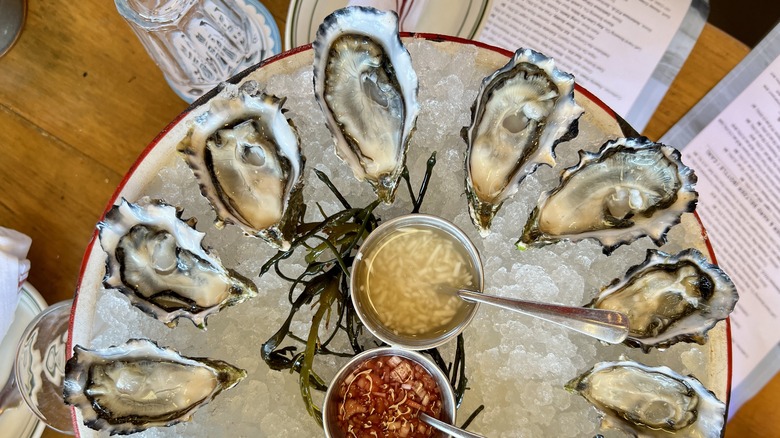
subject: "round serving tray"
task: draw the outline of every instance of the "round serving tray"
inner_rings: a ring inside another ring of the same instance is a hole
[[[227,232],[233,234],[218,252],[224,263],[255,280],[261,290],[261,297],[222,311],[210,319],[208,332],[200,332],[185,319],[171,330],[128,305],[125,298],[116,292],[105,290],[101,284],[105,268],[105,257],[95,233],[85,252],[71,318],[68,345],[69,357],[76,344],[90,348],[105,347],[107,343],[120,343],[132,337],[146,337],[191,356],[206,356],[227,361],[248,369],[249,377],[235,388],[220,395],[209,407],[195,414],[193,423],[255,423],[255,434],[273,437],[281,432],[274,423],[280,418],[275,410],[285,409],[276,400],[283,395],[295,400],[302,424],[298,429],[284,429],[293,435],[310,436],[318,427],[307,415],[297,392],[297,377],[267,369],[260,356],[260,346],[273,331],[231,336],[223,335],[224,330],[246,330],[235,309],[244,306],[269,318],[286,316],[286,287],[242,270],[256,272],[257,265],[246,261],[244,247],[251,245],[264,246],[265,242],[241,236],[232,226],[220,231],[211,225],[214,215],[203,199],[188,197],[197,192],[197,185],[191,174],[179,183],[191,194],[184,196],[184,217],[199,216],[198,229],[206,233],[206,245],[213,244],[212,236]],[[471,351],[469,370],[477,374],[469,385],[479,385],[480,375],[473,364],[478,363],[481,371],[495,365],[499,378],[528,379],[528,388],[538,388],[537,394],[530,390],[518,405],[535,405],[527,396],[553,404],[557,398],[572,397],[563,403],[577,406],[588,417],[574,435],[589,433],[592,437],[598,429],[596,412],[578,396],[562,393],[563,375],[573,378],[600,360],[616,360],[622,353],[650,365],[665,364],[682,373],[695,375],[724,402],[728,400],[730,381],[730,346],[728,321],[720,323],[709,332],[709,341],[706,345],[678,344],[665,351],[646,354],[621,346],[588,346],[589,356],[582,360],[572,359],[572,370],[565,370],[550,383],[544,371],[513,370],[512,361],[516,354],[534,354],[534,344],[504,353],[501,348],[502,336],[513,336],[512,327],[502,328],[498,341],[488,341],[491,351]],[[192,120],[206,111],[217,90],[213,90],[192,105],[165,128],[143,152],[117,188],[106,210],[123,198],[133,201],[150,194],[169,193],[177,187],[159,188],[160,175],[183,166],[175,148],[185,135]],[[598,99],[578,86],[575,98],[586,111],[580,122],[580,137],[558,146],[559,163],[555,168],[536,171],[542,175],[536,185],[525,190],[534,203],[539,194],[557,184],[557,176],[563,169],[576,163],[578,148],[597,149],[606,139],[636,135],[633,129]],[[404,42],[412,53],[413,61],[423,52],[454,59],[466,51],[473,59],[472,68],[483,76],[505,64],[512,54],[505,50],[458,38],[427,34],[405,34]],[[255,79],[259,84],[278,84],[278,78],[295,76],[301,88],[311,87],[311,67],[314,55],[310,46],[303,46],[271,58],[231,79],[231,84]],[[455,222],[467,231],[489,261],[495,251],[509,260],[511,272],[513,258],[533,259],[533,249],[521,254],[512,249],[512,241],[496,249],[493,240],[479,238],[468,220],[462,185],[450,186],[448,203],[460,203],[461,211]],[[664,250],[673,251],[692,246],[714,258],[702,226],[695,214],[685,214],[681,224],[673,228]],[[640,241],[628,246],[642,249],[623,247],[610,256],[595,256],[591,269],[605,269],[608,280],[623,275],[627,268],[644,260],[644,249],[654,245]],[[483,415],[486,421],[497,422],[514,415],[516,423],[506,423],[508,432],[524,425],[523,417],[534,409],[488,405]],[[579,284],[580,297],[568,298],[565,291],[549,296],[539,292],[544,300],[577,306],[589,301],[597,285]],[[273,392],[275,401],[254,411],[237,400],[249,393]],[[553,250],[565,261],[579,257],[571,254],[580,246],[594,254],[601,252],[594,243],[566,243]],[[407,162],[414,177],[434,146],[420,146],[424,151],[416,152],[414,137]],[[231,348],[232,339],[257,337],[249,348],[255,351],[254,359],[224,357],[248,347]],[[527,331],[556,340],[562,330],[545,324],[523,320]],[[186,424],[170,427],[170,435],[215,433],[221,430],[218,424],[211,429]],[[497,318],[510,319],[507,314],[491,313],[477,319],[467,331],[489,330]],[[465,145],[460,141],[438,151],[440,159],[462,160]],[[422,88],[435,77],[439,82],[443,72],[417,68],[415,64]],[[76,436],[97,436],[96,432],[83,426],[79,412],[73,409]],[[464,419],[480,400],[470,402],[468,391],[459,418]],[[501,228],[502,216],[514,214],[511,198],[495,219]],[[296,113],[295,102],[288,102],[294,122],[317,123],[303,120],[307,114]],[[332,142],[314,145],[303,144],[305,156],[308,148],[324,148],[334,156]],[[314,178],[310,169],[320,166],[308,158],[305,179],[308,185]],[[363,182],[352,181],[359,194],[371,193]],[[337,172],[351,174],[344,164],[336,161]],[[462,112],[470,114],[471,100],[463,105]],[[578,344],[597,343],[591,340],[574,339]],[[477,387],[471,390],[478,399],[483,390]],[[313,200],[307,199],[310,211],[316,209]],[[486,288],[491,288],[490,272],[486,276]],[[284,95],[269,85],[269,93]],[[548,427],[556,428],[555,420],[550,417]],[[436,206],[424,212],[437,215]],[[477,80],[469,84],[476,94]],[[420,135],[422,114],[415,137]],[[276,299],[273,288],[281,288]],[[398,214],[392,210],[384,219]],[[502,281],[493,279],[494,287]]]

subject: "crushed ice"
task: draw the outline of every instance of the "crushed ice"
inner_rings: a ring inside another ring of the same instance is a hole
[[[463,186],[464,144],[460,137],[460,127],[470,124],[470,108],[481,80],[492,70],[477,61],[478,49],[467,44],[455,53],[439,51],[434,43],[422,39],[407,42],[420,82],[421,111],[407,161],[414,186],[418,186],[429,155],[436,150],[438,160],[422,211],[449,219],[468,233],[482,254],[488,291],[495,294],[579,306],[589,301],[599,289],[642,260],[651,244],[647,238],[618,249],[611,257],[605,257],[595,242],[565,243],[519,252],[513,246],[541,192],[555,187],[561,170],[578,162],[577,148],[597,149],[606,138],[592,126],[587,113],[581,120],[580,137],[572,144],[560,144],[556,169],[541,167],[503,207],[495,219],[492,234],[482,240],[468,218]],[[225,265],[256,281],[260,293],[259,297],[210,317],[208,331],[202,332],[184,319],[173,331],[128,305],[127,300],[113,291],[100,291],[93,348],[122,343],[130,337],[146,337],[190,355],[219,358],[248,370],[248,378],[194,415],[193,422],[144,432],[143,436],[221,436],[228,430],[232,436],[322,436],[322,431],[306,412],[299,395],[297,375],[269,370],[260,357],[260,345],[277,330],[288,313],[287,284],[271,273],[258,280],[260,265],[275,252],[261,240],[245,237],[232,225],[220,230],[213,228],[214,214],[200,194],[190,170],[178,158],[148,186],[146,193],[184,207],[184,217],[197,216],[199,230],[208,234],[204,242],[218,253]],[[465,333],[469,387],[459,417],[462,422],[480,403],[487,407],[470,428],[491,437],[594,436],[598,428],[595,411],[581,398],[563,390],[564,383],[601,360],[616,360],[622,353],[651,365],[663,363],[685,373],[694,373],[707,385],[707,356],[701,348],[678,344],[665,352],[645,354],[620,346],[604,346],[587,337],[542,322],[484,306]],[[348,168],[335,155],[331,138],[313,96],[311,67],[273,77],[266,83],[269,93],[288,97],[285,106],[299,131],[307,160],[305,198],[308,205],[307,220],[320,218],[314,200],[330,215],[341,207],[310,169],[316,168],[326,173],[354,206],[368,205],[374,196],[368,184],[356,182]],[[670,240],[686,246],[701,245],[697,222],[688,217],[670,234]],[[404,186],[400,187],[395,205],[377,209],[378,216],[386,219],[410,211],[411,205]],[[317,370],[328,380],[344,361],[328,357],[317,360]],[[305,313],[293,323],[293,331],[304,338],[308,327]],[[292,263],[284,266],[292,272],[303,268]],[[670,244],[663,249],[674,252],[681,246]]]

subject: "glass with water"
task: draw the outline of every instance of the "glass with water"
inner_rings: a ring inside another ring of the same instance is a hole
[[[171,87],[186,101],[191,102],[227,78],[261,61],[271,48],[265,42],[263,25],[248,12],[249,0],[115,0],[116,8],[126,20],[162,71]]]

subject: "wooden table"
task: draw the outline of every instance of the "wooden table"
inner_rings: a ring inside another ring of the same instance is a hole
[[[187,106],[171,90],[133,33],[116,11],[113,2],[105,0],[51,0],[30,2],[26,26],[16,46],[0,62],[0,225],[26,233],[34,239],[30,255],[32,269],[29,279],[50,303],[72,298],[83,253],[93,234],[93,230],[116,186],[142,150],[162,128]],[[707,25],[686,64],[645,131],[645,135],[656,140],[748,53],[748,48],[713,26]],[[744,407],[727,428],[728,436],[741,437],[780,436],[780,379],[779,375],[753,400]],[[288,0],[263,0],[284,34]],[[48,430],[43,436],[61,436]]]

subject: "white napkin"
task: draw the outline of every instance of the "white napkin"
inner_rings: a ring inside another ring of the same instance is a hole
[[[20,289],[27,277],[30,269],[30,262],[26,257],[32,241],[30,237],[17,231],[0,227],[0,339],[4,337],[13,320],[19,298]]]

